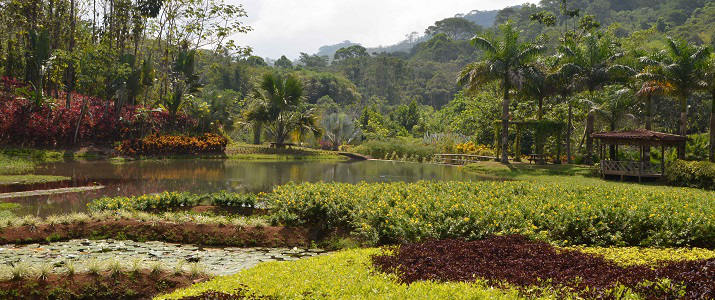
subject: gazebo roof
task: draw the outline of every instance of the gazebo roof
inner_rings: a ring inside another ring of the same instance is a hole
[[[657,145],[674,146],[686,144],[687,139],[686,137],[679,135],[657,132],[644,129],[637,129],[633,130],[624,131],[604,132],[591,134],[592,138],[600,140],[607,144],[641,145]]]

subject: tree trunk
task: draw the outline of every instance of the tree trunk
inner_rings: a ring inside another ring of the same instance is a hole
[[[715,144],[714,146],[715,140],[715,92],[713,92],[711,96],[712,96],[711,105],[711,110],[710,131],[710,136],[709,157],[711,162],[715,162]]]
[[[509,86],[508,79],[504,78],[504,91],[502,107],[502,116],[501,147],[501,163],[508,163],[508,143],[509,111],[509,107],[510,101],[509,92],[510,88]]]
[[[652,96],[648,95],[646,99],[646,116],[645,129],[648,130],[652,130]],[[649,162],[650,160],[650,146],[645,146],[644,149],[644,153],[643,157],[645,162]]]
[[[261,143],[262,124],[260,123],[255,123],[253,126],[253,144],[258,145],[262,144]]]
[[[541,121],[543,117],[543,97],[539,97],[538,100],[538,107],[537,120]]]
[[[68,76],[67,80],[68,82],[66,92],[67,92],[66,99],[66,108],[69,109],[71,105],[71,99],[72,101],[71,93],[74,88],[74,75],[75,77],[74,61],[70,60],[68,67]],[[70,15],[72,19],[70,25],[70,30],[69,53],[73,53],[75,45],[75,31],[76,27],[75,4],[75,0],[71,0],[70,5]]]
[[[680,134],[683,136],[687,136],[687,109],[688,111],[687,104],[687,98],[685,97],[681,97],[680,102],[681,106],[680,125]],[[680,159],[685,159],[685,147],[683,146],[679,146],[678,157]]]
[[[571,101],[569,101],[568,104],[568,122],[566,136],[566,147],[567,163],[570,164],[572,163],[571,142],[572,131],[573,123],[572,125],[573,115],[573,109]]]
[[[593,134],[595,117],[593,113],[589,113],[587,116],[586,131],[585,135],[586,143],[586,154],[587,152],[586,160],[586,164],[593,164],[593,140],[591,136]]]
[[[88,104],[88,98],[84,97],[79,117],[77,123],[74,135],[73,144],[77,145],[79,130],[81,126],[81,123],[86,112]]]
[[[609,153],[611,160],[616,160],[617,158],[617,146],[615,145],[609,145]],[[611,132],[615,131],[616,126],[614,122],[611,122],[610,127]]]

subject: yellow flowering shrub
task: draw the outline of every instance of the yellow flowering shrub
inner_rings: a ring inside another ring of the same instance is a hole
[[[478,239],[495,234],[520,234],[549,241],[560,245],[630,246],[688,246],[710,248],[715,247],[715,193],[692,189],[605,184],[597,185],[526,182],[484,182],[361,183],[357,184],[331,183],[308,183],[279,186],[271,193],[266,194],[266,200],[273,208],[273,222],[291,225],[320,225],[327,229],[338,228],[350,230],[367,242],[382,244],[416,241],[432,238],[457,238]]]
[[[481,156],[494,156],[496,155],[495,151],[491,148],[487,146],[483,145],[476,145],[471,141],[466,143],[458,144],[455,147],[456,152],[459,154],[480,155]]]

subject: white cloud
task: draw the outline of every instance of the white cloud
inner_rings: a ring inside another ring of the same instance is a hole
[[[249,16],[245,22],[255,30],[247,34],[236,36],[238,44],[252,46],[256,55],[274,58],[284,54],[291,58],[296,58],[300,52],[315,53],[320,46],[337,43],[348,40],[362,44],[369,47],[390,45],[403,40],[406,34],[415,31],[422,33],[426,27],[438,20],[474,10],[486,10],[497,9],[526,2],[538,2],[536,0],[359,0],[226,0],[234,4],[243,4]]]

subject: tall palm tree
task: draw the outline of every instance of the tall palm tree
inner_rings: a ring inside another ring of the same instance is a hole
[[[492,36],[476,36],[471,41],[472,45],[484,51],[484,60],[467,65],[458,76],[458,82],[466,86],[469,91],[474,91],[492,81],[500,81],[503,95],[502,110],[501,151],[501,159],[502,163],[508,163],[508,136],[510,96],[512,89],[518,86],[524,70],[534,61],[543,48],[529,43],[523,43],[519,41],[519,33],[510,22],[500,25],[501,38],[497,39]]]
[[[604,36],[597,33],[593,33],[585,36],[581,44],[572,39],[566,39],[558,50],[562,64],[557,72],[560,77],[569,81],[574,91],[587,91],[589,95],[589,101],[595,104],[594,93],[607,85],[618,81],[636,73],[631,67],[614,63],[622,54],[608,35]],[[587,144],[587,161],[590,161],[592,154],[591,130],[593,126],[586,125],[585,137]],[[570,138],[573,127],[569,125],[567,129],[568,142],[567,153],[570,153]],[[572,124],[572,113],[569,113],[569,124]],[[569,111],[572,112],[572,104],[569,100]],[[586,122],[593,121],[593,117],[589,116]]]
[[[558,92],[557,88],[558,84],[553,74],[547,73],[547,66],[542,63],[537,63],[532,66],[525,69],[522,86],[520,92],[525,97],[536,100],[537,104],[537,120],[540,121],[543,119],[544,111],[543,106],[546,99],[554,95]],[[537,132],[536,139],[536,154],[543,154],[544,142],[544,137],[542,133]]]
[[[275,140],[276,146],[281,147],[292,133],[296,133],[302,137],[306,133],[320,134],[320,130],[317,122],[317,118],[313,111],[303,107],[303,90],[302,83],[296,78],[290,75],[286,76],[275,73],[269,73],[264,76],[260,86],[261,90],[256,92],[255,97],[258,101],[255,105],[247,114],[247,119],[254,124],[254,143],[260,142],[260,132],[264,125]]]
[[[710,52],[708,48],[694,45],[684,41],[668,38],[665,59],[658,64],[658,68],[653,72],[651,76],[641,76],[645,81],[650,79],[657,80],[662,78],[672,86],[672,95],[678,100],[680,108],[680,134],[684,136],[687,135],[688,122],[687,117],[688,110],[687,101],[694,91],[700,89],[703,85],[704,68]],[[679,153],[681,159],[685,156],[684,149],[680,149]]]

